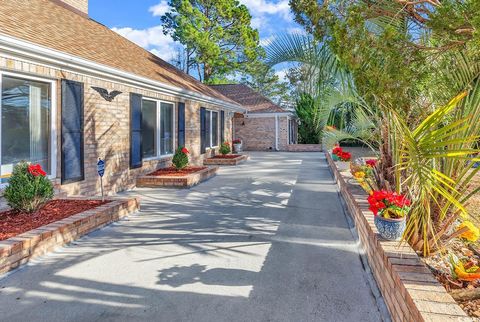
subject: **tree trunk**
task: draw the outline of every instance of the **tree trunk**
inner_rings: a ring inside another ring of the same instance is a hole
[[[475,300],[480,298],[480,288],[475,288],[473,289],[463,289],[453,290],[449,293],[455,300],[460,301]]]
[[[210,65],[205,63],[204,66],[203,75],[203,82],[208,83],[209,79],[210,80],[212,73],[212,69]]]

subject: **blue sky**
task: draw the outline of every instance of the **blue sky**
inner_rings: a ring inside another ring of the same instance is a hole
[[[162,58],[168,61],[173,57],[176,44],[170,37],[163,35],[160,18],[168,9],[167,0],[143,0],[139,1],[125,0],[89,0],[89,15],[94,19]],[[262,45],[267,45],[275,36],[287,33],[303,32],[301,27],[294,22],[288,4],[288,0],[238,0],[248,7],[252,16],[252,26],[259,30]],[[284,70],[280,69],[276,72],[281,76],[285,75]]]

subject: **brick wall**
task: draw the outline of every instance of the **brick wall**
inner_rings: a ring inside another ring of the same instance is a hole
[[[259,151],[268,151],[275,150],[275,117],[248,117],[238,116],[234,118],[234,137],[237,138],[242,139],[244,150]],[[287,117],[279,117],[279,124],[278,133],[279,137],[278,144],[278,149],[282,151],[286,150],[288,143],[288,121]]]
[[[56,184],[59,194],[68,195],[98,195],[100,191],[100,183],[96,171],[96,163],[100,157],[106,160],[106,169],[104,179],[105,192],[109,195],[134,187],[136,177],[154,170],[171,164],[171,157],[150,161],[145,161],[142,168],[131,170],[129,166],[129,92],[142,94],[143,96],[175,103],[182,101],[185,103],[186,133],[186,145],[190,151],[192,164],[202,165],[205,155],[200,155],[200,105],[216,111],[220,109],[216,106],[185,100],[158,92],[134,87],[115,82],[106,81],[101,79],[4,57],[0,54],[0,69],[25,75],[48,78],[57,80],[57,113],[56,117],[57,137],[57,151],[60,151],[60,125],[61,108],[60,79],[64,78],[84,83],[84,115],[85,119],[84,130],[84,138],[85,180],[83,181],[60,186],[57,179]],[[116,90],[123,92],[111,102],[106,101],[90,86],[96,86],[108,89],[109,91]],[[225,117],[225,138],[231,137],[232,120]],[[57,178],[60,178],[61,168],[60,152],[57,154]]]
[[[380,238],[374,224],[374,215],[368,210],[367,193],[357,184],[352,184],[353,178],[349,171],[339,172],[330,155],[326,153],[327,160],[336,180],[349,211],[354,220],[359,237],[361,246],[368,260],[369,265],[391,315],[393,321],[413,321],[417,322],[426,321],[472,321],[436,279],[408,244],[384,240]]]

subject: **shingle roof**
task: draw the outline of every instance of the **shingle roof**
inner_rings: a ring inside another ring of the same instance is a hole
[[[243,84],[222,84],[220,85],[211,85],[211,87],[225,96],[240,104],[247,109],[248,113],[277,113],[288,112],[282,108],[274,103],[270,100],[254,90],[248,86]]]
[[[0,34],[7,35],[98,63],[169,85],[192,91],[231,103],[232,101],[211,88],[179,70],[101,24],[62,5],[50,0],[0,0]]]

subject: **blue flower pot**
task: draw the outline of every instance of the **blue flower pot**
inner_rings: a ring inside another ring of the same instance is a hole
[[[376,227],[381,237],[387,240],[397,241],[401,239],[406,228],[406,217],[399,219],[393,219],[385,218],[378,216],[374,216],[374,222]]]

